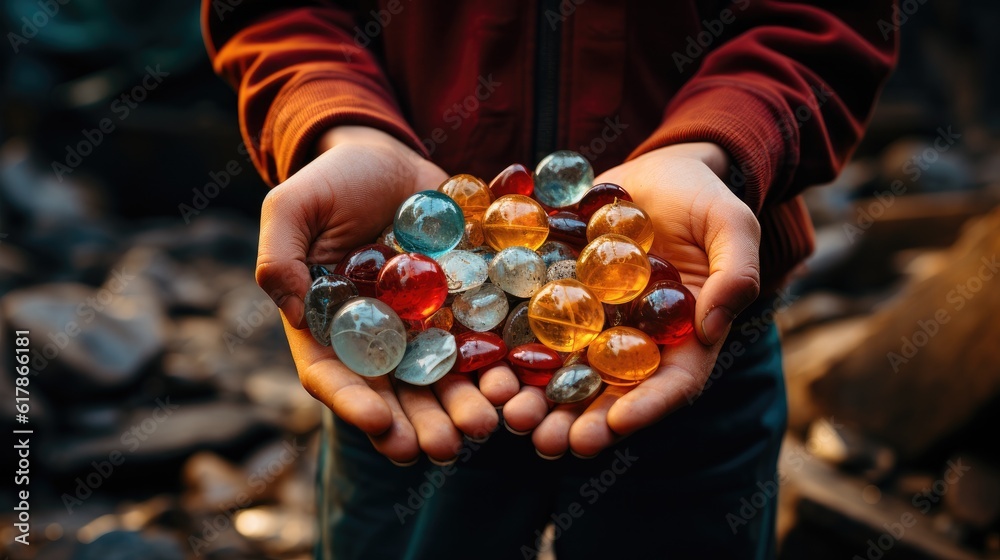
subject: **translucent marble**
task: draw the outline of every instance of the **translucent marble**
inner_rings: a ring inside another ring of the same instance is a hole
[[[483,216],[482,228],[485,240],[494,249],[501,250],[508,247],[519,246],[536,249],[544,243],[549,232],[548,217],[543,208],[535,201],[524,195],[513,194],[500,197],[489,206]]]
[[[449,332],[436,328],[432,328],[421,332],[414,337],[407,343],[404,354],[395,371],[395,377],[400,380],[414,385],[422,386],[429,385],[439,380],[450,371],[457,361],[457,347],[455,337]]]
[[[528,298],[535,294],[545,283],[546,267],[542,258],[531,249],[519,246],[513,246],[504,249],[497,253],[489,267],[489,277],[492,282],[506,292],[518,298]]]
[[[462,210],[467,220],[481,220],[484,213],[493,200],[493,196],[490,190],[484,182],[478,178],[467,174],[459,174],[448,179],[438,187],[438,192],[445,194],[454,200]]]
[[[504,358],[508,350],[503,340],[496,333],[468,331],[455,336],[458,350],[458,357],[454,370],[461,373],[474,371],[492,364]]]
[[[482,257],[469,251],[455,250],[447,253],[437,259],[445,275],[449,293],[459,293],[483,284],[488,279],[488,264]]]
[[[549,348],[562,352],[572,352],[586,347],[601,332],[604,322],[604,310],[601,303],[591,290],[576,280],[564,279],[550,282],[531,298],[529,305],[529,323],[533,332],[540,342]]]
[[[491,263],[497,252],[491,247],[487,246],[481,246],[470,249],[470,253],[471,252],[483,258],[486,263]]]
[[[331,340],[333,348],[341,362],[348,368],[362,376],[373,377],[386,374],[398,365],[402,359],[406,348],[406,333],[403,323],[396,313],[385,303],[376,299],[365,297],[358,297],[352,299],[343,305],[333,318],[331,329],[332,335]]]
[[[605,205],[597,209],[590,218],[587,228],[587,238],[591,241],[604,234],[616,234],[625,236],[636,242],[647,253],[653,245],[654,233],[652,220],[648,214],[634,203],[622,200],[616,200],[610,204]]]
[[[576,272],[577,262],[576,260],[564,260],[555,263],[548,267],[546,273],[546,281],[550,282],[563,279],[571,279],[576,280],[577,276]]]
[[[510,348],[538,341],[530,327],[528,315],[528,306],[529,302],[521,302],[511,310],[504,324],[503,333],[503,339],[508,348]]]
[[[332,320],[337,311],[351,298],[358,296],[357,287],[346,277],[334,274],[328,274],[316,278],[307,292],[304,299],[305,315],[307,324],[314,338],[322,345],[329,346],[331,333]],[[319,267],[325,271],[326,267]]]
[[[614,234],[607,234],[596,238],[582,250],[577,262],[577,276],[580,281],[591,289],[602,302],[616,304],[628,302],[640,295],[647,284],[650,274],[650,264],[644,251],[637,243],[626,237]]]
[[[547,385],[555,372],[563,366],[563,361],[557,352],[539,343],[530,343],[510,349],[507,359],[513,370],[523,384],[543,387]]]
[[[310,275],[313,281],[314,281],[323,276],[333,274],[333,267],[329,267],[326,265],[315,264],[310,266]]]
[[[614,304],[604,303],[605,317],[605,329],[617,326],[627,325],[630,320],[631,306],[631,302],[624,304]],[[634,302],[639,300],[632,300]]]
[[[422,322],[421,328],[424,329],[436,328],[450,332],[454,324],[454,317],[450,307],[443,307]]]
[[[641,381],[654,373],[660,364],[660,349],[654,340],[641,330],[624,326],[609,328],[601,333],[588,348],[588,363],[601,373],[603,379],[606,373],[616,383]]]
[[[413,320],[421,320],[426,319],[443,306],[448,294],[448,286],[446,277],[441,267],[433,258],[417,253],[401,253],[386,262],[379,274],[376,285],[376,297],[390,306],[402,319]]]
[[[384,245],[378,244],[371,244],[359,247],[347,255],[335,268],[335,273],[346,277],[352,281],[358,289],[359,295],[366,297],[376,297],[376,282],[380,271],[386,262],[397,254],[394,250]]]
[[[545,262],[546,266],[550,266],[556,262],[566,260],[575,260],[578,256],[578,251],[566,243],[559,241],[546,241],[535,251],[542,257]]]
[[[405,251],[420,253],[433,257],[437,257],[454,248],[461,240],[464,234],[465,218],[462,210],[454,200],[445,194],[433,191],[423,191],[410,196],[397,210],[393,224],[395,240]]]
[[[553,402],[560,404],[567,404],[582,401],[592,396],[600,389],[602,381],[598,372],[588,365],[579,364],[566,365],[555,372],[545,388],[546,397]]]
[[[648,286],[660,281],[668,280],[680,283],[681,279],[679,271],[667,260],[655,255],[647,255],[651,268],[651,272]]]
[[[400,253],[405,252],[396,241],[394,231],[394,227],[391,223],[387,228],[384,229],[377,241],[377,243],[388,247],[396,253]]]
[[[633,302],[629,324],[645,332],[658,344],[673,344],[688,336],[694,329],[695,298],[686,287],[677,282],[667,280],[658,282],[649,286],[641,297]]]
[[[619,185],[611,183],[601,183],[588,190],[580,201],[577,207],[577,214],[585,221],[589,221],[592,215],[600,208],[605,205],[613,203],[616,199],[625,201],[632,202],[632,198],[627,191]]]
[[[577,214],[567,211],[559,211],[549,216],[548,220],[549,224],[549,239],[565,242],[572,247],[583,247],[587,242],[586,232],[587,224]]]
[[[509,306],[507,298],[503,290],[495,285],[487,283],[458,294],[455,298],[451,306],[456,321],[472,331],[481,332],[489,331],[502,323],[508,314]]]
[[[465,226],[465,228],[463,240],[467,241],[471,248],[483,245],[485,243],[485,239],[482,224],[479,220],[471,219],[467,219]]]
[[[505,195],[516,194],[528,196],[532,195],[534,188],[534,182],[530,171],[521,164],[512,164],[506,168],[494,178],[489,187],[494,196],[498,198]]]
[[[578,153],[570,151],[562,150],[553,153],[542,159],[536,167],[534,179],[534,196],[540,202],[553,208],[562,208],[576,204],[593,185],[594,171],[588,160]]]

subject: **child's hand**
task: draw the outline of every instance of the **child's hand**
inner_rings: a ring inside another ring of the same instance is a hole
[[[366,432],[380,452],[399,464],[416,460],[422,450],[439,463],[454,458],[462,442],[462,432],[474,438],[484,438],[499,423],[496,409],[467,377],[449,375],[430,388],[391,382],[388,376],[367,379],[352,372],[339,361],[331,348],[317,344],[304,324],[303,298],[311,283],[307,263],[336,264],[351,250],[376,238],[392,220],[395,210],[408,196],[421,190],[435,189],[448,177],[442,170],[390,136],[374,129],[359,127],[341,127],[329,131],[320,143],[321,155],[267,195],[263,207],[256,275],[257,282],[280,307],[288,341],[302,383],[308,392],[334,411],[340,418]],[[517,390],[507,389],[507,398]]]
[[[558,405],[550,411],[541,389],[526,386],[504,406],[504,419],[512,429],[520,431],[534,430],[533,441],[540,454],[555,457],[570,449],[580,456],[593,456],[623,436],[650,425],[697,397],[708,378],[734,317],[757,298],[759,290],[758,249],[761,229],[752,211],[718,178],[728,167],[728,157],[720,147],[709,143],[693,143],[665,147],[609,170],[594,181],[621,184],[653,218],[656,229],[653,251],[678,267],[685,284],[698,299],[695,314],[696,334],[664,352],[659,371],[637,386],[629,388],[610,386],[589,404]]]

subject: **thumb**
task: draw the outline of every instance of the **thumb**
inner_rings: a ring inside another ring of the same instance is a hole
[[[277,305],[291,326],[301,329],[304,316],[304,297],[311,284],[311,277],[305,261],[309,243],[305,226],[298,221],[287,206],[288,202],[281,187],[276,187],[265,198],[262,208],[261,226],[255,275],[257,283]]]
[[[713,345],[723,338],[728,332],[732,322],[739,313],[756,300],[760,290],[759,248],[760,234],[760,225],[750,209],[741,201],[726,191],[727,200],[711,210],[706,218],[706,246],[710,267],[710,273],[698,296],[695,313],[698,336],[704,344]]]

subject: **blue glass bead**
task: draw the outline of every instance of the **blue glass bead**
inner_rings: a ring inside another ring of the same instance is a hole
[[[459,293],[478,286],[484,283],[488,276],[488,263],[479,255],[465,250],[453,250],[441,256],[437,260],[444,272],[446,279],[449,293]]]
[[[350,300],[334,315],[331,326],[332,338],[332,346],[338,357],[348,368],[362,376],[373,377],[386,374],[398,365],[402,359],[406,348],[406,332],[402,321],[394,311],[385,303],[374,298],[358,297]]]
[[[416,335],[407,343],[405,353],[394,374],[396,378],[414,385],[430,385],[445,376],[454,366],[458,355],[455,337],[449,332],[436,328],[430,328]]]
[[[396,243],[406,251],[419,253],[436,258],[453,249],[462,239],[465,229],[465,218],[459,205],[447,195],[434,191],[423,191],[410,196],[397,210],[393,224],[393,231]]]
[[[588,160],[581,155],[575,152],[563,150],[552,153],[541,160],[536,168],[534,179],[535,183],[534,196],[540,203],[553,208],[565,208],[579,202],[589,189],[593,186],[594,172]]]

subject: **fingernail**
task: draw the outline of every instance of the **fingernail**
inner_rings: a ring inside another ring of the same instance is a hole
[[[511,428],[509,424],[504,421],[504,427],[511,433],[515,435],[522,436],[526,435],[531,432],[531,430],[523,431],[518,431]]]
[[[552,456],[546,455],[542,453],[536,448],[536,454],[543,459],[553,461],[557,460],[561,458],[565,455],[565,452]]]
[[[723,307],[716,307],[709,312],[702,323],[702,329],[707,342],[710,345],[714,344],[725,335],[726,331],[734,319],[734,315],[727,309]]]
[[[585,456],[580,454],[573,450],[571,450],[572,455],[579,459],[586,460],[592,459],[596,457],[598,455],[597,454],[589,456]]]
[[[432,457],[428,456],[431,463],[440,467],[446,467],[451,465],[457,462],[457,456],[449,460],[445,461],[441,461],[437,460]]]
[[[394,465],[398,467],[409,467],[415,465],[419,460],[419,456],[410,461],[405,463],[396,461],[390,458],[389,461]]]

